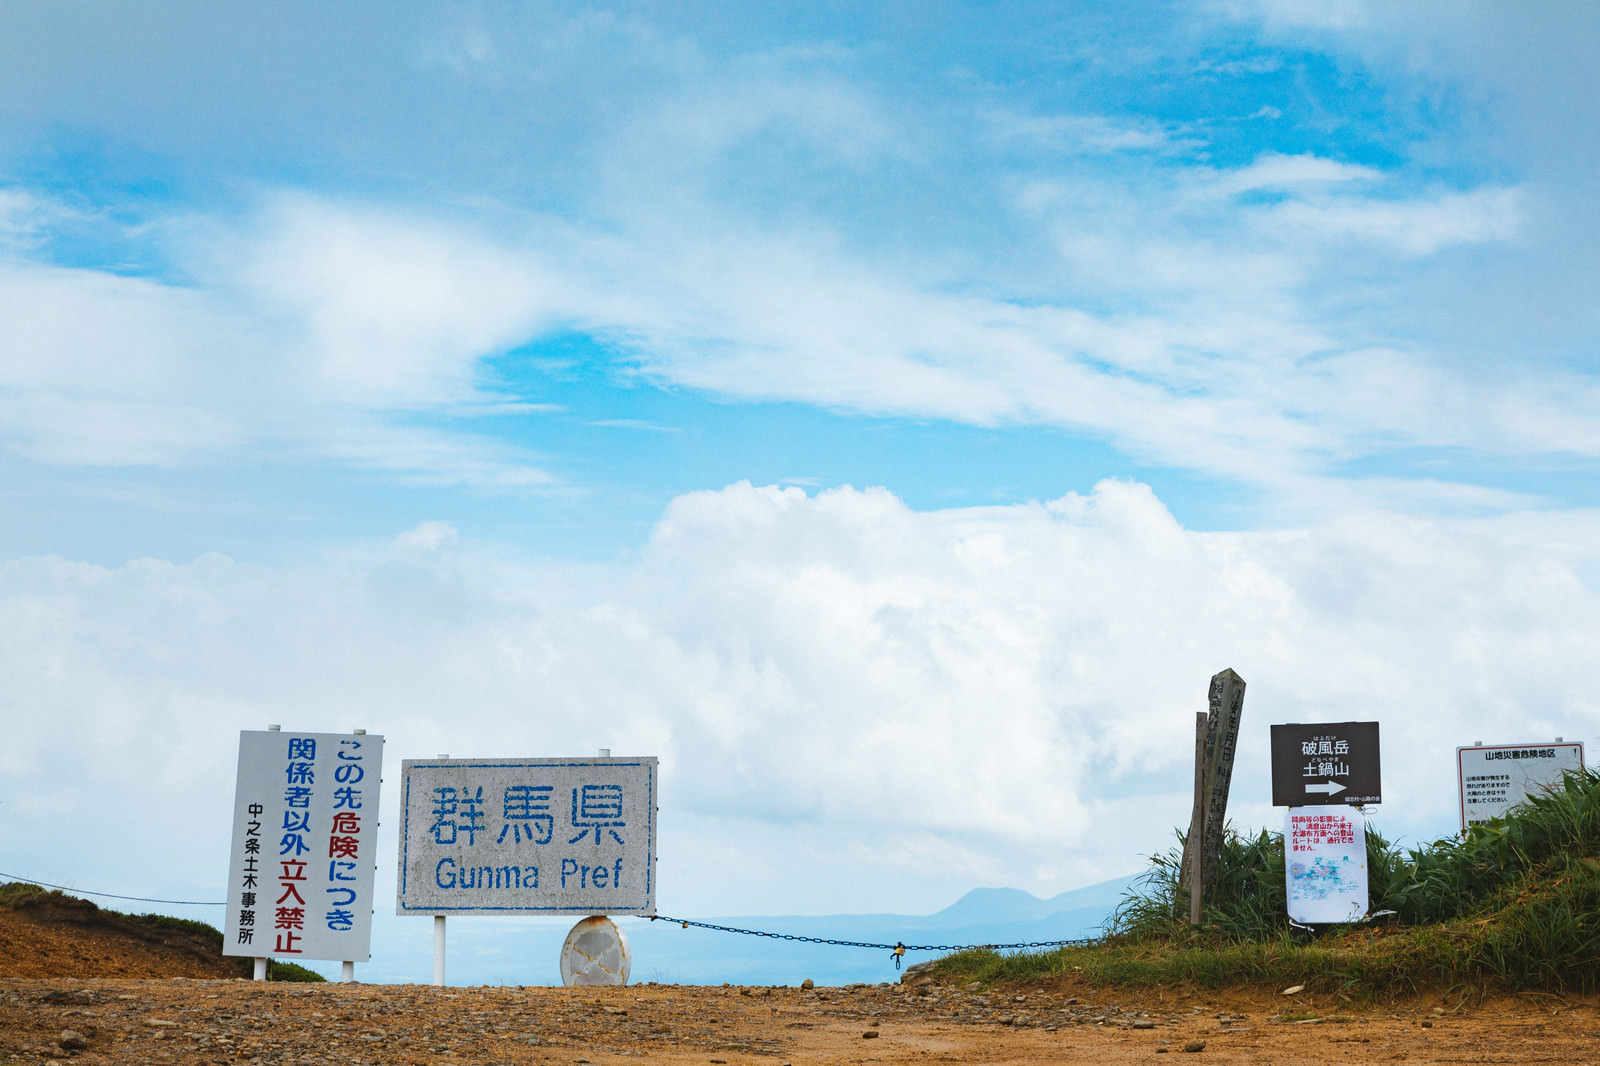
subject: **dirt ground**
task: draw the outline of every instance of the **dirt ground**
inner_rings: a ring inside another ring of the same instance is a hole
[[[319,1066],[370,1064],[678,1064],[743,1066],[965,1063],[1028,1066],[1167,1061],[1271,1066],[1366,1063],[1591,1063],[1600,1061],[1600,1003],[1533,994],[1470,1004],[1428,997],[1407,1004],[1360,1007],[1276,990],[1186,993],[1172,990],[1135,993],[1068,982],[1045,988],[1001,990],[943,986],[916,974],[907,983],[815,989],[652,985],[587,989],[264,983],[228,976],[237,961],[213,956],[177,935],[147,929],[75,903],[0,912],[0,1066],[74,1058],[84,1064]]]
[[[0,977],[225,977],[248,976],[251,970],[250,960],[223,957],[216,943],[186,930],[154,925],[101,909],[86,900],[52,893],[29,897],[0,908]]]
[[[1595,1005],[1535,996],[1455,1009],[1425,1004],[1357,1010],[1291,997],[1094,995],[1088,989],[1009,993],[882,985],[819,989],[661,986],[586,989],[258,983],[240,979],[0,979],[0,1063],[34,1063],[73,1057],[84,1063],[219,1064],[616,1064],[640,1061],[667,1064],[1011,1064],[1147,1062],[1169,1053],[1199,1062],[1287,1065],[1307,1063],[1590,1063],[1600,1059],[1600,1018]]]

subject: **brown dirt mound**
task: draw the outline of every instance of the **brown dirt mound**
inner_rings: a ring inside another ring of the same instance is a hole
[[[131,916],[101,909],[94,902],[56,892],[35,891],[13,884],[0,902],[0,977],[37,978],[158,978],[181,977],[205,978],[250,976],[251,960],[222,956],[220,933],[193,922],[183,922],[155,915]]]

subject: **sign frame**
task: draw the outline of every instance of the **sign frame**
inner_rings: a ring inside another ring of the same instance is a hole
[[[1503,818],[1514,808],[1543,788],[1559,785],[1564,771],[1583,769],[1586,764],[1583,743],[1558,740],[1552,742],[1490,745],[1477,744],[1457,746],[1456,751],[1460,813],[1463,833],[1470,825],[1481,824],[1497,817]],[[1487,800],[1482,794],[1494,786],[1483,780],[1486,774],[1468,775],[1466,761],[1467,753],[1484,753],[1483,762],[1507,762],[1506,770],[1549,769],[1555,771],[1553,776],[1514,772],[1505,774],[1503,790],[1507,795],[1519,793],[1516,799],[1469,804],[1469,798]],[[1549,756],[1519,757],[1512,753],[1549,751]],[[1493,810],[1484,817],[1474,818],[1469,807]],[[1568,749],[1568,755],[1575,755],[1575,765],[1556,752],[1560,749]],[[1475,786],[1480,796],[1468,797]],[[1542,765],[1545,758],[1553,760],[1547,767]],[[1474,786],[1469,786],[1469,779],[1474,781]]]
[[[1304,924],[1340,924],[1362,920],[1370,910],[1370,873],[1367,862],[1365,816],[1359,808],[1348,806],[1331,809],[1329,804],[1291,807],[1286,811],[1284,840],[1285,850],[1286,908],[1291,920]]]
[[[358,962],[370,961],[370,953],[384,737],[368,733],[325,733],[271,729],[241,731],[222,953],[228,956]]]
[[[1375,722],[1301,723],[1271,725],[1272,805],[1288,807],[1331,805],[1361,806],[1381,803],[1381,769],[1379,723]],[[1319,754],[1306,752],[1306,744],[1314,745]]]
[[[600,758],[438,758],[402,760],[401,822],[396,887],[397,915],[655,915],[659,759],[654,756]]]

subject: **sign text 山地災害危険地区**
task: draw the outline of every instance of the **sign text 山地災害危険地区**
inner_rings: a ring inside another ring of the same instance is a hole
[[[1545,789],[1559,785],[1564,773],[1582,769],[1585,763],[1582,743],[1557,741],[1553,743],[1538,743],[1515,745],[1480,745],[1464,746],[1457,749],[1461,821],[1463,829],[1505,816],[1516,806]]]

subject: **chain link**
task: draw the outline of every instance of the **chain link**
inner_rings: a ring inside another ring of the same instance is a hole
[[[694,928],[794,942],[887,951],[891,951],[897,971],[905,953],[912,951],[955,952],[971,950],[1015,950],[1075,946],[1091,946],[1101,942],[1101,938],[1083,938],[995,944],[937,945],[910,945],[900,942],[894,944],[855,941],[742,928],[652,914],[650,920],[677,923],[683,928]],[[223,902],[168,900],[106,893],[55,885],[0,872],[0,877],[64,891],[124,900],[189,905],[223,906]]]
[[[107,893],[53,884],[22,877],[17,875],[0,872],[0,878],[75,894],[131,901],[191,906],[226,906],[226,901],[176,900]]]
[[[899,941],[895,944],[864,942],[742,928],[652,914],[651,920],[677,923],[684,928],[695,928],[788,941],[834,946],[890,951],[894,957],[895,969],[899,969],[902,956],[909,951],[957,952],[971,950],[1008,950],[1076,946],[1091,946],[1101,942],[1101,938],[1082,938],[996,944],[939,945],[909,945]]]

